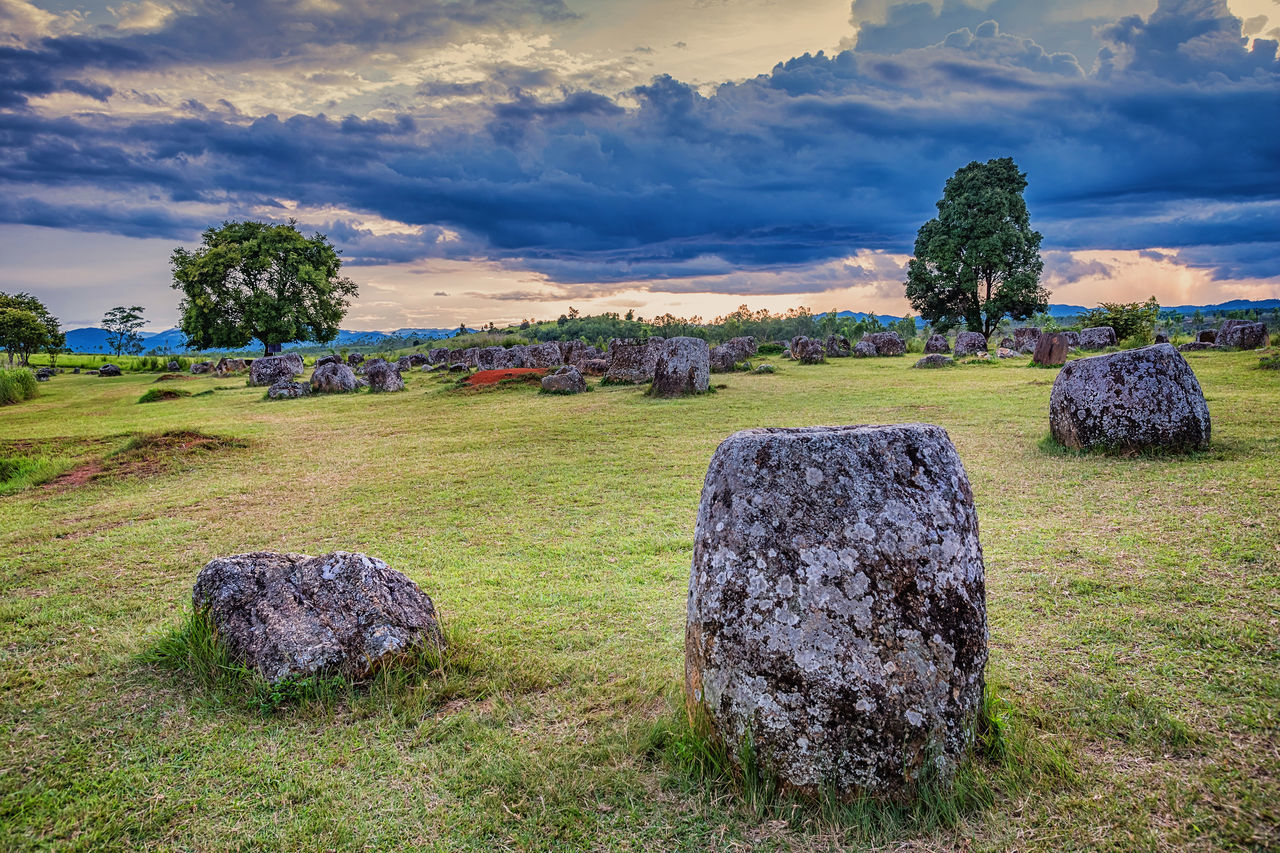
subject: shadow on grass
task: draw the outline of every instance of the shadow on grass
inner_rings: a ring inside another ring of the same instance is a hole
[[[654,723],[644,742],[645,753],[664,762],[685,786],[719,802],[727,798],[756,821],[783,821],[794,829],[816,833],[836,829],[858,841],[879,843],[906,835],[916,836],[953,828],[963,819],[993,806],[999,798],[1011,799],[1050,780],[1073,786],[1080,782],[1074,766],[1063,747],[1043,734],[1033,733],[1030,720],[988,686],[973,735],[973,749],[950,780],[920,778],[913,800],[899,802],[863,793],[850,797],[829,789],[813,794],[785,790],[762,765],[748,738],[733,751],[712,734],[705,720],[693,720],[682,709]]]

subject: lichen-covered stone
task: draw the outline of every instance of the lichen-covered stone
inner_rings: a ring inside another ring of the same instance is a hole
[[[1022,354],[1029,354],[1033,353],[1036,344],[1043,331],[1038,327],[1020,327],[1013,330],[1014,345],[1010,348]]]
[[[924,356],[916,362],[913,367],[922,369],[946,367],[955,364],[952,358],[940,353],[935,353]]]
[[[999,343],[999,347],[1003,348],[1007,348],[1011,349],[1015,347],[1015,342],[1013,338],[1007,336],[1002,338]]]
[[[282,379],[269,386],[267,393],[270,399],[287,399],[308,396],[312,388],[306,383],[296,382],[291,379]]]
[[[97,370],[97,375],[101,377],[118,377],[122,375],[121,369],[115,364],[108,363],[103,365]]]
[[[249,367],[249,386],[270,386],[282,381],[291,381],[293,377],[302,373],[304,369],[302,357],[296,353],[271,356],[255,359]]]
[[[556,373],[543,377],[540,382],[542,391],[555,394],[575,394],[584,392],[588,390],[585,379],[579,370],[574,366],[566,365],[559,369]]]
[[[1196,342],[1212,344],[1216,343],[1217,331],[1212,329],[1205,330],[1201,330],[1197,335]]]
[[[1216,349],[1216,345],[1211,342],[1196,341],[1179,345],[1176,349],[1180,352],[1187,352],[1211,350]]]
[[[1190,366],[1170,344],[1158,344],[1138,349],[1082,359],[1066,364],[1056,377],[1051,394],[1049,417],[1052,436],[1060,443],[1070,448],[1136,451],[1152,449],[1183,452],[1208,448],[1210,437],[1210,416],[1202,390]]]
[[[1216,345],[1220,348],[1230,350],[1248,350],[1261,348],[1269,345],[1269,333],[1265,324],[1233,320],[1227,320],[1219,330],[1216,337]]]
[[[979,353],[987,354],[988,342],[986,337],[979,332],[965,331],[957,334],[954,353],[957,358],[974,355]]]
[[[838,334],[832,334],[827,337],[825,343],[825,349],[827,357],[836,358],[846,358],[851,356],[852,350],[852,345],[846,336]]]
[[[1040,366],[1057,366],[1065,363],[1069,348],[1069,338],[1063,333],[1042,334],[1038,339],[1033,354],[1033,363]]]
[[[381,359],[374,359],[364,365],[364,375],[369,383],[370,392],[392,392],[404,390],[405,386],[400,372],[395,365],[392,365]]]
[[[354,371],[347,365],[339,361],[331,361],[317,365],[313,371],[310,381],[310,386],[313,392],[320,393],[345,393],[354,391],[356,387],[356,377]]]
[[[193,604],[197,611],[207,612],[216,631],[217,640],[236,659],[271,681],[320,673],[333,673],[362,679],[395,658],[423,645],[444,646],[435,606],[413,581],[376,558],[341,551],[317,557],[286,553],[257,552],[213,559],[199,572],[193,591]]]
[[[241,372],[249,369],[249,365],[244,359],[223,357],[219,360],[214,369],[215,373],[220,376],[226,376]]]
[[[829,786],[846,795],[909,796],[921,777],[950,777],[970,742],[972,727],[982,699],[987,640],[983,563],[972,493],[964,469],[945,431],[931,424],[745,430],[726,439],[715,452],[706,477],[698,512],[687,614],[686,687],[688,700],[738,761],[738,747],[749,738],[759,763],[789,788],[813,791]]]
[[[609,365],[607,359],[601,358],[585,359],[578,367],[581,373],[592,376],[603,376],[608,371]]]
[[[705,393],[709,388],[710,365],[708,344],[705,340],[691,337],[675,337],[667,340],[659,352],[654,371],[654,378],[648,393],[652,396],[668,398]]]
[[[710,369],[712,373],[722,373],[731,372],[735,369],[736,365],[734,358],[734,352],[723,344],[709,348],[709,357]]]
[[[428,359],[428,364],[448,364],[450,351],[447,347],[437,347],[429,350],[427,355]]]
[[[1001,346],[997,349],[996,356],[1000,359],[1009,359],[1018,357],[1019,353],[1009,348]]]
[[[652,381],[658,357],[665,340],[661,338],[650,338],[643,341],[628,339],[614,339],[610,341],[608,356],[609,366],[603,378],[604,384],[644,384]]]
[[[802,335],[792,338],[788,348],[792,358],[803,364],[816,364],[825,362],[825,348],[822,342]]]
[[[1097,350],[1116,345],[1117,341],[1114,329],[1109,326],[1084,328],[1080,333],[1079,348],[1090,351]]]
[[[944,335],[938,334],[933,334],[927,340],[924,351],[927,354],[945,354],[950,353],[951,349],[947,339]]]
[[[877,355],[876,347],[869,341],[864,339],[859,341],[854,345],[851,356],[860,358],[873,357]]]
[[[890,332],[878,332],[865,335],[862,340],[868,342],[875,347],[877,356],[883,357],[900,356],[906,353],[906,344],[897,332]]]
[[[1067,331],[1062,333],[1066,335],[1070,349],[1078,349],[1080,346],[1080,334],[1076,331]]]
[[[749,358],[756,353],[758,349],[756,339],[752,336],[739,336],[728,340],[722,345],[732,353],[735,365]]]
[[[191,365],[190,372],[195,375],[199,375],[209,373],[214,369],[215,363],[211,361],[205,361],[201,362],[196,362]]]
[[[530,346],[525,351],[525,366],[529,368],[545,368],[558,367],[564,363],[560,349],[556,342],[547,342],[542,344]]]
[[[347,357],[347,364],[353,368],[359,365],[365,360],[365,356],[361,353],[357,352],[352,352]]]

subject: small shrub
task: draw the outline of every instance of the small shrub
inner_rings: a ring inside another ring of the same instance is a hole
[[[1259,367],[1261,369],[1280,370],[1280,353],[1260,358]]]
[[[0,369],[0,405],[16,404],[33,398],[38,395],[38,383],[33,372],[28,369],[20,368],[18,369]]]
[[[770,364],[762,364],[750,371],[755,374],[776,374],[778,371],[774,365]]]
[[[191,392],[175,389],[159,389],[153,388],[144,393],[139,399],[138,403],[146,403],[169,400],[178,399],[192,396]]]
[[[907,341],[906,346],[906,352],[914,354],[923,354],[925,348],[926,342],[920,338],[914,337]]]
[[[776,343],[765,343],[759,345],[757,351],[759,355],[780,355],[785,350],[782,346]]]

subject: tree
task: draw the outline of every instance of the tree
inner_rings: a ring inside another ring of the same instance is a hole
[[[1082,319],[1082,328],[1108,326],[1112,327],[1119,341],[1130,339],[1133,344],[1144,345],[1151,343],[1154,338],[1154,327],[1161,308],[1153,295],[1144,303],[1114,303],[1104,302],[1098,307],[1087,312]]]
[[[43,350],[52,353],[60,350],[65,344],[65,335],[61,332],[59,320],[52,315],[41,301],[32,295],[22,292],[11,294],[0,292],[0,346],[6,353],[11,366],[17,354],[21,364],[27,364],[30,354]]]
[[[968,329],[990,335],[1005,315],[1020,321],[1047,309],[1049,294],[1038,282],[1044,265],[1038,253],[1042,235],[1032,229],[1022,192],[1027,185],[1025,173],[1020,173],[1011,157],[969,163],[946,182],[943,198],[937,202],[938,216],[925,223],[918,231],[913,258],[909,263],[906,294],[913,307],[940,332],[964,322]]]
[[[145,322],[142,315],[144,309],[140,306],[118,306],[109,310],[102,319],[103,328],[108,332],[107,342],[113,353],[118,356],[122,354],[136,355],[142,351],[142,338],[138,331]]]
[[[358,289],[354,282],[338,275],[341,267],[340,253],[320,234],[305,238],[291,220],[286,226],[252,221],[228,222],[204,232],[201,246],[193,252],[178,247],[172,254],[173,288],[183,291],[180,327],[194,349],[226,348],[240,349],[257,339],[268,353],[273,345],[304,341],[331,342],[337,335],[341,321]]]

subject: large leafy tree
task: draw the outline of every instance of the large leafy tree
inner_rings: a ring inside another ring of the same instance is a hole
[[[1042,235],[1031,228],[1023,193],[1028,181],[1010,157],[962,166],[946,183],[942,200],[937,202],[938,216],[925,223],[918,231],[913,258],[909,263],[906,294],[913,307],[940,332],[960,325],[989,336],[1005,316],[1022,321],[1047,308],[1050,293],[1038,283],[1044,266],[1039,254]]]
[[[227,223],[204,231],[201,246],[195,250],[175,249],[171,258],[175,288],[183,292],[180,327],[193,349],[242,348],[257,339],[268,352],[273,345],[299,341],[329,342],[335,338],[358,285],[339,275],[341,264],[339,253],[322,234],[304,238],[292,220],[286,225],[247,221]]]
[[[115,355],[127,354],[134,355],[142,351],[142,338],[138,330],[145,324],[142,306],[118,306],[109,310],[103,317],[103,328],[108,332],[107,343]]]
[[[53,354],[61,350],[65,343],[65,334],[61,331],[59,322],[38,298],[23,292],[12,294],[0,292],[0,347],[6,351],[9,363],[13,363],[16,354],[24,365],[32,353],[43,350]]]

